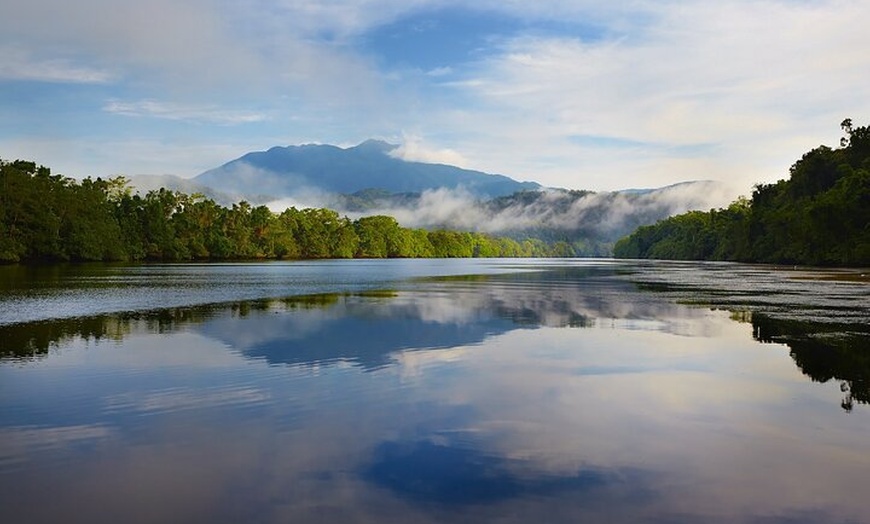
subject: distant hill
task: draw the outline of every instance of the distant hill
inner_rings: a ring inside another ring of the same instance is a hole
[[[449,165],[407,161],[390,154],[399,146],[376,140],[368,140],[354,147],[342,148],[331,145],[310,145],[274,147],[266,151],[252,152],[219,167],[205,172],[193,179],[195,183],[227,193],[248,194],[253,191],[272,195],[276,198],[289,197],[303,193],[318,192],[332,194],[350,194],[367,189],[376,189],[394,193],[422,192],[439,188],[462,189],[477,197],[498,197],[525,190],[540,189],[540,185],[533,182],[520,182],[505,176],[464,169]]]
[[[517,224],[513,228],[518,231],[539,230],[555,230],[571,233],[572,237],[591,238],[606,242],[615,241],[642,225],[650,224],[676,214],[695,209],[707,210],[718,205],[733,195],[725,185],[714,181],[691,181],[658,188],[604,192],[569,190],[555,190],[526,192],[498,198],[487,203],[485,207],[492,216],[487,222],[499,232],[509,231],[507,227],[495,228],[499,224]],[[540,238],[549,237],[541,232]]]
[[[417,193],[392,193],[370,190],[339,196],[330,203],[330,207],[353,216],[380,214],[393,216],[405,227],[477,231],[520,238],[533,237],[548,241],[564,241],[576,245],[578,251],[585,255],[609,255],[612,242],[637,228],[689,210],[708,210],[730,201],[735,196],[726,185],[712,181],[692,181],[660,188],[611,192],[600,192],[557,189],[523,191],[491,199],[476,198],[464,192],[442,189]]]

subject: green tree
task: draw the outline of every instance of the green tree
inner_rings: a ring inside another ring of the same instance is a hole
[[[264,206],[254,207],[243,201],[226,208],[199,194],[189,195],[163,188],[141,195],[133,193],[124,177],[75,180],[52,174],[48,168],[24,161],[0,162],[0,263],[39,260],[210,260],[269,258],[434,257],[546,256],[571,254],[573,247],[565,243],[551,246],[539,239],[527,239],[521,243],[509,238],[496,238],[480,233],[402,228],[394,218],[386,216],[365,217],[353,222],[330,209],[288,209],[277,215]]]
[[[69,184],[57,204],[58,213],[61,223],[59,230],[62,258],[79,261],[122,260],[127,257],[120,227],[113,212],[113,203],[109,201],[108,195],[109,183],[101,179],[92,180],[88,178],[77,184]]]
[[[392,217],[380,215],[359,218],[354,224],[359,243],[356,256],[362,258],[387,258],[408,257],[412,255],[413,238],[407,231],[400,227],[397,221]]]
[[[870,265],[870,134],[870,127],[854,127],[849,118],[841,124],[848,137],[843,137],[840,150],[821,146],[806,153],[789,169],[790,179],[755,186],[751,201],[739,200],[727,208],[704,213],[695,211],[669,218],[652,226],[642,227],[616,243],[613,251],[616,256],[630,258],[710,259],[795,264],[828,265]]]

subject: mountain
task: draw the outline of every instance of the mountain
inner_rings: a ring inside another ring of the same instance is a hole
[[[392,155],[398,146],[377,140],[368,140],[354,147],[342,148],[331,145],[310,145],[274,147],[266,151],[252,152],[212,170],[206,171],[193,179],[196,184],[207,186],[224,193],[247,194],[252,192],[270,194],[277,198],[315,192],[334,194],[349,194],[366,189],[374,188],[394,193],[422,192],[439,188],[462,189],[477,197],[498,197],[524,190],[540,189],[540,185],[533,182],[520,182],[505,176],[464,169],[449,165],[407,161]]]
[[[227,202],[227,198],[244,199],[253,204],[268,204],[275,212],[289,208],[330,208],[353,219],[364,216],[385,215],[393,217],[404,227],[472,231],[512,237],[518,240],[532,237],[552,242],[563,241],[573,245],[575,253],[594,256],[609,255],[613,242],[637,228],[689,210],[705,210],[724,205],[736,196],[724,184],[708,181],[693,181],[660,188],[599,192],[545,188],[534,182],[519,182],[508,177],[463,169],[454,166],[401,160],[394,153],[397,146],[380,141],[370,140],[353,147],[343,148],[331,145],[310,145],[274,147],[266,151],[252,152],[189,180],[205,194],[221,195],[220,202]]]

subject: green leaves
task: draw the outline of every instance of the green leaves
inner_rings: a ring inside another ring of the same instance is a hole
[[[870,266],[870,127],[853,128],[849,118],[841,125],[850,138],[843,140],[843,147],[835,150],[822,145],[805,154],[791,167],[789,180],[756,186],[751,201],[739,200],[727,208],[704,213],[695,211],[666,219],[652,226],[643,227],[616,243],[614,255],[624,258],[702,259],[816,265]]]
[[[227,209],[200,195],[190,195],[161,188],[142,196],[132,193],[123,177],[77,181],[56,175],[32,162],[0,162],[0,263],[39,260],[60,261],[158,260],[167,261],[196,260],[362,258],[552,256],[571,256],[575,247],[563,242],[550,246],[539,240],[526,240],[521,244],[510,238],[494,238],[481,233],[411,229],[401,227],[394,218],[382,215],[365,217],[352,221],[329,209],[287,209],[278,215],[264,206],[253,207],[244,200]]]

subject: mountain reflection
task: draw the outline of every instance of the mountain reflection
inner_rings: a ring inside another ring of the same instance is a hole
[[[350,362],[367,369],[377,369],[391,363],[390,355],[401,350],[446,348],[478,344],[490,337],[518,329],[533,329],[541,327],[589,328],[604,320],[644,320],[656,323],[649,328],[690,335],[703,333],[687,332],[686,318],[703,319],[705,312],[677,305],[650,294],[637,293],[633,285],[586,269],[575,271],[548,271],[509,275],[438,278],[416,283],[413,291],[298,296],[277,300],[262,300],[67,319],[0,326],[0,358],[42,358],[52,349],[75,339],[119,341],[135,333],[166,333],[188,328],[222,342],[250,359],[262,359],[273,365],[310,365],[341,361]]]
[[[478,344],[489,336],[517,328],[515,324],[499,316],[481,315],[472,322],[465,314],[469,311],[457,310],[459,314],[447,321],[428,318],[416,303],[399,296],[392,298],[373,298],[369,296],[348,295],[337,297],[335,302],[316,308],[309,307],[298,309],[291,314],[259,314],[246,317],[234,316],[222,316],[211,319],[200,326],[197,331],[228,345],[248,358],[263,359],[272,365],[320,365],[333,362],[349,362],[368,370],[378,369],[391,363],[390,355],[398,351],[412,349],[433,349]]]
[[[298,308],[295,301],[284,302],[297,310],[291,315],[264,314],[247,317],[222,315],[204,322],[199,331],[226,344],[250,358],[263,359],[274,365],[310,365],[341,361],[350,362],[368,370],[378,369],[391,363],[393,354],[402,350],[447,348],[476,345],[491,337],[517,329],[533,329],[541,327],[592,327],[602,318],[639,319],[662,319],[689,315],[702,316],[703,312],[684,308],[650,297],[643,299],[633,292],[631,284],[616,281],[566,280],[564,274],[529,273],[522,277],[476,277],[433,280],[421,289],[410,292],[335,296],[333,301],[325,301],[314,307]]]
[[[868,509],[855,494],[870,468],[867,347],[869,327],[848,322],[819,324],[770,314],[765,304],[748,307],[729,292],[714,308],[678,303],[672,292],[642,291],[616,270],[533,269],[524,273],[406,280],[372,291],[308,295],[0,326],[0,522],[411,522],[422,524],[450,522],[713,522],[868,522]],[[680,290],[681,299],[705,299],[694,289]]]
[[[612,268],[566,268],[507,274],[432,278],[415,281],[409,290],[299,296],[276,300],[261,300],[57,320],[0,326],[0,361],[38,359],[75,340],[122,340],[134,334],[155,334],[189,330],[220,342],[246,358],[283,366],[317,366],[345,362],[369,371],[391,365],[400,351],[475,346],[490,338],[518,329],[557,328],[606,328],[618,323],[621,328],[659,331],[686,336],[715,336],[718,324],[709,321],[710,310],[677,304],[672,296],[644,289],[614,274]],[[755,340],[787,344],[793,361],[806,375],[819,382],[838,380],[844,393],[842,407],[850,411],[856,403],[870,403],[870,354],[867,350],[868,334],[866,326],[786,320],[756,312],[735,320],[752,322]]]

